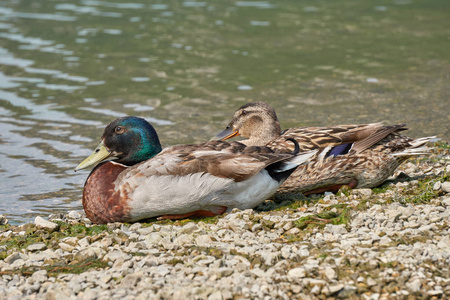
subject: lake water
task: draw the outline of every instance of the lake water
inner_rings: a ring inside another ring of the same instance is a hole
[[[450,0],[339,1],[143,1],[139,2],[86,0],[50,1],[0,1],[0,214],[5,214],[12,223],[31,221],[34,216],[82,208],[81,203],[82,188],[88,172],[73,173],[73,168],[95,148],[106,124],[118,116],[135,115],[144,117],[154,125],[164,146],[175,144],[206,141],[225,127],[236,108],[251,100],[267,101],[276,108],[283,127],[367,122],[408,123],[412,137],[435,135],[450,141],[450,17]]]

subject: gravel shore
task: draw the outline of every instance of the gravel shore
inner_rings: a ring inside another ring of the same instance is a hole
[[[4,225],[0,226],[0,299],[268,299],[437,299],[450,297],[450,156],[448,144],[440,144],[432,155],[405,163],[390,181],[376,189],[342,190],[337,194],[285,197],[266,202],[255,210],[235,211],[215,218],[175,221],[155,221],[127,224],[92,225],[81,211],[72,211],[64,215],[52,215],[46,220],[37,216],[35,223],[16,226]],[[0,217],[0,225],[8,220]]]

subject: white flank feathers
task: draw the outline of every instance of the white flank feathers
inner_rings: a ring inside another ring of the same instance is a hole
[[[311,158],[319,151],[317,150],[313,150],[311,151],[305,152],[301,154],[298,154],[292,158],[284,161],[283,162],[282,166],[278,169],[277,168],[276,172],[283,172],[289,170],[298,166],[305,163]]]

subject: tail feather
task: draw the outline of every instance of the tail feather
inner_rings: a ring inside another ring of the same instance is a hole
[[[290,159],[282,161],[279,167],[280,168],[274,169],[274,172],[283,172],[299,166],[300,165],[304,164],[310,160],[318,151],[319,150],[314,150],[306,152],[299,154]]]
[[[434,148],[426,146],[427,143],[434,139],[436,139],[436,136],[431,136],[429,137],[425,137],[416,139],[408,143],[411,145],[411,146],[399,152],[391,154],[394,156],[409,156],[424,155],[429,154],[429,152]]]
[[[300,165],[307,163],[311,158],[315,156],[318,150],[314,150],[306,152],[296,155],[291,158],[281,161],[280,161],[265,168],[271,177],[279,182],[282,182],[288,178],[296,169]]]

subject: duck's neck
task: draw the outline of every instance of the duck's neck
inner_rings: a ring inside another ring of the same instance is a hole
[[[262,126],[255,126],[252,131],[248,139],[240,141],[242,143],[248,146],[264,146],[276,139],[281,135],[281,129],[280,125],[278,121],[272,121],[269,123],[263,123]]]

